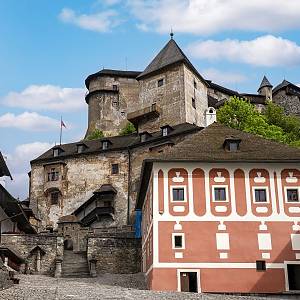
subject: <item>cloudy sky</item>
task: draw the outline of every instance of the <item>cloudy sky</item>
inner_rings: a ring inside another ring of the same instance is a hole
[[[84,79],[90,74],[104,68],[142,70],[169,39],[170,27],[175,33],[175,39],[204,77],[231,88],[244,92],[255,92],[264,74],[268,77],[272,84],[276,85],[284,78],[300,85],[300,0],[254,0],[248,1],[232,0],[61,0],[0,0],[0,69],[2,73],[0,84],[0,149],[8,159],[8,164],[13,174],[14,181],[8,183],[8,188],[13,195],[22,199],[27,196],[27,173],[29,169],[29,161],[59,141],[59,122],[61,115],[68,128],[64,132],[63,141],[68,142],[81,139],[84,135],[87,122],[87,109],[84,99],[85,92]]]

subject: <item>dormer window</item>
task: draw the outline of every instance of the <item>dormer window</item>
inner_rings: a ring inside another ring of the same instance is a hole
[[[239,147],[241,140],[236,138],[230,137],[232,138],[226,138],[224,142],[224,149],[229,152],[237,152],[239,149]]]
[[[78,144],[77,147],[77,153],[82,153],[86,150],[87,146],[84,144]]]
[[[58,157],[59,156],[62,151],[63,153],[63,150],[61,148],[57,147],[53,149],[53,157]]]
[[[107,139],[105,140],[100,141],[102,142],[102,150],[107,150],[110,146],[112,144],[110,140]]]
[[[166,126],[162,126],[161,128],[162,136],[168,136],[173,129],[171,126],[167,125]]]
[[[159,79],[157,82],[158,87],[160,87],[164,85],[164,79]]]
[[[147,141],[150,136],[151,138],[151,135],[147,132],[143,132],[141,133],[140,134],[140,141],[143,142]]]

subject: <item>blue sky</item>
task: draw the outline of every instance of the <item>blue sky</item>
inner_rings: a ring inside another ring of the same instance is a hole
[[[27,173],[29,169],[29,161],[59,140],[59,120],[62,115],[67,126],[63,138],[64,142],[79,140],[84,136],[87,122],[87,109],[84,99],[85,90],[84,81],[87,76],[103,68],[122,69],[143,70],[168,40],[171,26],[175,33],[175,39],[203,76],[227,87],[241,91],[255,93],[263,75],[267,75],[273,85],[280,83],[284,78],[296,84],[300,84],[300,0],[253,0],[249,3],[237,0],[101,0],[59,0],[0,0],[0,67],[2,74],[0,82],[0,132],[1,140],[0,149],[6,156],[15,180],[8,184],[8,188],[15,196],[26,197],[27,189]]]

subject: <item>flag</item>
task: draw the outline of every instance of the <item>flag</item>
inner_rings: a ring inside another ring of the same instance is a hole
[[[66,129],[66,126],[64,122],[63,121],[62,119],[61,121],[61,127],[65,127]]]

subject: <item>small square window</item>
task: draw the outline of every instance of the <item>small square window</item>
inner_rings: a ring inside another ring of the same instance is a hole
[[[116,91],[118,90],[118,86],[117,85],[113,85],[113,90]]]
[[[174,188],[172,189],[173,201],[185,201],[184,188]]]
[[[52,192],[50,195],[51,206],[52,205],[57,205],[59,200],[59,192]]]
[[[112,174],[119,174],[119,164],[112,164],[111,166]]]
[[[165,126],[162,130],[162,136],[167,136],[168,134],[168,128],[166,127]]]
[[[256,270],[259,271],[265,271],[266,269],[266,262],[261,260],[257,260],[259,261],[256,261]]]
[[[230,142],[229,145],[229,151],[234,152],[236,152],[238,149],[238,143],[236,142]]]
[[[287,189],[286,194],[287,192],[287,202],[299,202],[299,193],[298,189]]]
[[[195,98],[192,98],[192,107],[196,109],[196,105]]]
[[[102,149],[104,150],[108,149],[108,141],[103,141],[102,144]]]
[[[112,104],[113,107],[118,107],[118,101],[113,101]]]
[[[157,83],[158,87],[160,87],[164,85],[164,79],[160,79],[160,81],[159,79]]]
[[[255,189],[255,202],[267,202],[267,194],[266,189]]]
[[[79,153],[83,153],[85,149],[85,146],[83,145],[78,145],[77,148],[77,152]]]
[[[183,246],[183,239],[182,235],[174,235],[174,248],[182,248]]]
[[[214,188],[214,200],[217,201],[224,201],[228,200],[226,198],[226,188],[224,187],[217,187],[219,188]]]
[[[59,156],[59,149],[54,149],[53,152],[53,156],[55,157]]]
[[[59,174],[58,170],[57,172],[55,168],[51,168],[51,170],[48,174],[48,181],[58,181],[59,179]]]

